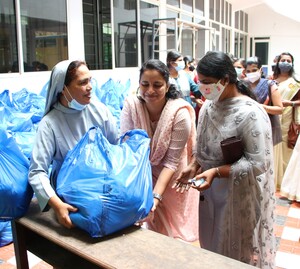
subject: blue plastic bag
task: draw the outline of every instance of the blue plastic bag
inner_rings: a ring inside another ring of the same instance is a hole
[[[30,132],[16,132],[12,133],[13,138],[14,138],[16,143],[24,155],[29,159],[31,158],[31,155],[35,137],[36,136],[36,132],[32,131]]]
[[[12,136],[7,133],[2,129],[0,129],[0,202],[0,221],[13,220],[11,219],[22,217],[26,212],[30,203],[33,193],[32,189],[28,182],[29,161],[20,150],[16,144]]]
[[[0,106],[8,106],[13,107],[12,97],[11,92],[7,89],[3,91],[0,95]]]
[[[0,247],[10,244],[13,240],[11,224],[11,221],[0,221]]]
[[[32,130],[33,126],[32,119],[31,121],[32,113],[24,113],[16,111],[12,108],[5,106],[0,106],[0,117],[1,121],[0,124],[1,128],[12,132],[28,132]]]
[[[99,86],[97,80],[93,80],[93,86],[95,94],[95,95],[98,99],[100,101],[106,105],[109,109],[112,114],[115,118],[117,123],[118,129],[120,126],[120,118],[121,112],[125,98],[128,96],[129,90],[131,83],[130,79],[129,78],[125,84],[123,84],[119,81],[115,81],[111,78],[100,87]]]
[[[150,150],[149,146],[150,140],[144,130],[135,130],[129,131],[125,136],[129,138],[124,142],[122,137],[119,145],[113,145],[108,142],[98,127],[92,127],[85,135],[75,147],[67,155],[59,173],[57,180],[57,193],[64,201],[78,208],[78,212],[70,213],[70,218],[75,225],[86,231],[93,237],[102,237],[122,229],[131,225],[147,216],[153,204],[152,185],[152,175],[149,157]]]
[[[36,123],[40,121],[43,116],[44,112],[45,104],[45,99],[44,97],[37,94],[31,92],[24,88],[23,89],[19,91],[12,94],[14,105],[14,106],[18,112],[19,111],[23,113],[27,113],[32,115],[31,119],[32,123]]]

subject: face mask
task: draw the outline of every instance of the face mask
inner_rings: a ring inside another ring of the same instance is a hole
[[[177,72],[183,70],[185,66],[185,65],[184,61],[175,62],[177,63],[177,66],[175,68]]]
[[[237,75],[237,76],[240,80],[244,69],[242,68],[235,68]]]
[[[73,98],[69,91],[67,87],[65,86],[66,89],[68,93],[72,99],[70,103],[64,94],[63,95],[65,98],[68,104],[68,107],[79,111],[83,110],[86,106],[87,105],[83,105],[78,102],[78,101]]]
[[[217,83],[207,84],[200,84],[199,89],[202,94],[206,99],[211,100],[218,101],[219,99],[219,98],[225,89],[227,85],[228,84],[223,85],[220,83],[220,79]]]
[[[250,82],[253,83],[260,79],[261,78],[261,74],[260,71],[256,71],[258,72],[246,73],[246,75],[247,77]]]
[[[292,66],[292,64],[287,62],[279,62],[278,66],[279,66],[280,71],[283,73],[287,73],[291,70]]]

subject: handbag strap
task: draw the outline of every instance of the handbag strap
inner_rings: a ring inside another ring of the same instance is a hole
[[[292,108],[292,120],[295,124],[296,121],[295,120],[295,112],[296,108],[294,105]],[[299,99],[298,95],[300,91],[300,90],[299,88],[296,94],[295,94],[291,100],[292,101],[300,100]]]
[[[293,105],[292,110],[292,122],[296,123],[295,122],[295,108]]]

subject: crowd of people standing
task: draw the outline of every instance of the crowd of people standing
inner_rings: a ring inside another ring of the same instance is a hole
[[[130,96],[125,100],[121,116],[120,134],[136,128],[145,130],[151,139],[150,150],[150,159],[153,183],[153,204],[150,214],[143,221],[147,228],[165,235],[187,242],[199,241],[200,247],[261,268],[274,268],[276,245],[273,227],[274,223],[275,194],[276,188],[288,199],[300,201],[300,184],[293,172],[298,166],[300,147],[300,141],[291,149],[288,142],[288,130],[293,117],[298,120],[300,115],[298,109],[300,105],[300,84],[295,76],[293,56],[289,53],[283,53],[278,56],[273,75],[265,79],[260,59],[256,57],[234,60],[226,53],[215,51],[208,52],[196,63],[192,57],[183,55],[176,51],[169,51],[165,63],[155,59],[147,60],[141,67],[139,77],[139,87],[136,95]],[[105,105],[96,103],[92,99],[91,74],[85,62],[79,61],[64,61],[57,64],[52,71],[47,97],[45,114],[38,130],[36,142],[32,154],[29,181],[35,192],[42,211],[52,206],[60,223],[67,228],[74,227],[68,215],[78,210],[71,205],[65,203],[55,194],[55,181],[61,165],[66,154],[80,139],[92,125],[100,125],[105,135],[111,143],[117,143],[118,132],[112,116]],[[240,155],[234,161],[227,161],[221,144],[231,138],[236,142],[232,149],[240,151]],[[48,169],[53,164],[51,174]]]

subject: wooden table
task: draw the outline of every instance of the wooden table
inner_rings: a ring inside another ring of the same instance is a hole
[[[37,202],[33,201],[26,216],[12,222],[15,252],[18,269],[28,269],[27,249],[28,250],[56,268],[66,269],[121,268],[148,268],[170,268],[174,269],[179,268],[224,269],[231,268],[245,269],[254,267],[183,242],[139,227],[133,226],[112,235],[103,238],[93,239],[88,234],[81,230],[75,228],[70,230],[65,228],[58,224],[52,211],[42,213],[39,208]]]

